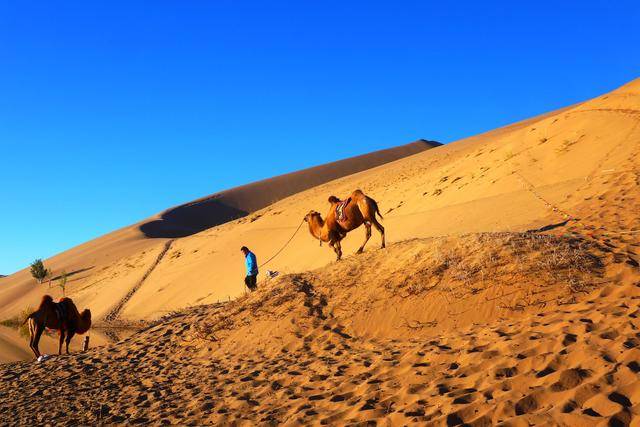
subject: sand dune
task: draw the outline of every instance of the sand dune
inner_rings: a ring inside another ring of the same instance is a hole
[[[160,214],[160,219],[148,221],[140,225],[141,231],[148,237],[158,237],[167,238],[184,237],[244,216],[270,205],[288,196],[338,178],[365,170],[439,146],[435,141],[419,140],[409,144],[329,163],[241,186],[170,209]]]
[[[134,239],[132,229],[122,230],[110,237],[124,246],[119,256],[91,249],[96,261],[76,265],[85,269],[68,287],[80,307],[90,306],[96,319],[148,320],[148,328],[116,344],[38,364],[21,362],[1,366],[0,419],[6,423],[41,423],[51,419],[74,424],[117,423],[340,424],[364,422],[440,425],[631,425],[640,410],[639,348],[640,279],[638,250],[640,246],[640,79],[586,102],[311,187],[242,217],[179,239]],[[336,263],[331,249],[319,246],[304,228],[294,234],[310,209],[326,212],[328,195],[345,196],[358,187],[379,201],[390,245],[381,250],[375,233],[363,255],[353,255],[365,232],[355,231],[344,240],[345,260]],[[265,268],[282,272],[275,280],[262,279],[258,292],[245,295],[242,283],[243,261],[238,250],[243,243],[253,248],[262,262],[285,247]],[[0,293],[7,315],[34,300],[34,293],[19,293],[17,284]]]
[[[173,208],[153,217],[98,238],[55,256],[44,262],[56,275],[65,270],[70,276],[68,285],[71,296],[82,304],[90,304],[92,311],[103,317],[112,312],[116,305],[126,297],[132,288],[137,286],[166,244],[168,237],[185,236],[245,215],[294,193],[316,185],[421,152],[440,145],[433,141],[419,140],[412,143],[322,165],[238,187]],[[61,296],[61,289],[36,286],[26,268],[6,278],[0,288],[0,320],[14,316],[26,307],[35,305],[41,296],[46,293]]]
[[[635,320],[640,312],[640,287],[607,283],[621,271],[607,262],[607,253],[584,240],[527,233],[467,235],[459,248],[442,239],[417,239],[393,244],[386,250],[376,250],[311,272],[283,276],[265,285],[260,291],[223,304],[188,309],[115,345],[80,355],[57,357],[41,365],[24,362],[0,368],[6,392],[0,399],[1,414],[14,410],[20,415],[10,421],[22,424],[41,423],[53,415],[60,422],[76,424],[113,423],[233,423],[338,424],[384,420],[393,424],[424,423],[435,425],[489,425],[511,420],[517,424],[584,424],[602,421],[627,424],[635,414],[640,384]],[[505,281],[481,280],[476,262]],[[86,393],[79,399],[54,399],[78,388]],[[492,304],[486,296],[500,297],[501,305]],[[550,251],[556,251],[557,260],[549,264]],[[521,262],[512,272],[514,256]],[[35,407],[50,407],[45,411],[31,411]],[[58,374],[51,375],[50,367],[56,366]],[[565,282],[551,283],[557,275]],[[463,257],[457,265],[449,260]],[[433,285],[434,276],[443,280]]]

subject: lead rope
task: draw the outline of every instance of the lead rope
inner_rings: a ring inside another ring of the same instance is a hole
[[[273,256],[263,263],[259,265],[259,269],[271,261],[283,251],[286,247],[293,239],[301,227],[304,222],[304,218],[298,226],[292,235],[289,239]]]

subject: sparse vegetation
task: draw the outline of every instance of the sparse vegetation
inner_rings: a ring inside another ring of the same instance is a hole
[[[65,296],[66,292],[66,287],[68,276],[66,272],[67,271],[63,271],[60,276],[58,280],[58,286],[61,288],[63,296]]]
[[[291,310],[300,310],[295,327],[302,338],[302,329],[330,316],[348,316],[364,311],[384,309],[363,298],[365,289],[385,304],[408,304],[410,308],[426,302],[437,311],[429,316],[406,318],[396,326],[413,330],[433,327],[440,322],[472,310],[498,309],[516,312],[523,312],[574,303],[579,297],[603,284],[604,266],[599,257],[599,249],[594,243],[576,238],[530,232],[473,234],[426,239],[414,239],[390,245],[387,251],[393,251],[393,261],[372,251],[313,272],[280,276],[271,286],[263,288],[261,293],[248,295],[222,305],[206,321],[192,325],[190,339],[220,346],[230,335],[260,319],[276,320],[291,315]]]
[[[483,233],[459,237],[455,241],[441,240],[435,248],[435,254],[428,255],[429,262],[415,274],[408,276],[401,284],[391,284],[386,288],[405,298],[434,290],[445,293],[456,299],[464,299],[482,292],[489,291],[501,307],[516,310],[531,306],[542,307],[554,300],[560,305],[578,293],[585,293],[597,286],[603,267],[598,257],[593,254],[593,247],[585,241],[535,233]]]
[[[28,316],[34,311],[32,307],[28,306],[20,312],[20,314],[12,318],[0,321],[0,325],[12,328],[19,330],[20,336],[25,337],[29,336],[28,326],[25,322]]]
[[[40,285],[47,276],[49,272],[45,267],[42,259],[36,259],[31,263],[30,268],[31,275],[37,280]]]

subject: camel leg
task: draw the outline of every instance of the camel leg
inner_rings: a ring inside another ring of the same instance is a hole
[[[33,340],[32,349],[34,352],[36,356],[36,358],[40,356],[41,355],[39,351],[39,341],[43,332],[45,328],[44,325],[42,325],[36,324],[34,329],[35,329],[34,339]]]
[[[75,334],[76,333],[72,330],[69,330],[65,341],[66,345],[66,354],[69,354],[69,345],[72,338]]]
[[[371,223],[367,222],[364,222],[364,223],[366,230],[366,234],[365,239],[363,243],[356,253],[360,254],[361,253],[364,251],[364,248],[371,236]]]
[[[65,333],[64,329],[60,329],[59,342],[59,355],[63,354],[62,353],[62,347],[65,337]]]
[[[334,250],[337,256],[337,260],[338,262],[341,258],[342,254],[341,248],[340,241],[332,241],[331,240],[330,245]]]
[[[333,249],[337,256],[338,256],[338,252],[337,248],[335,244],[335,242],[331,241],[330,240],[329,244],[332,249]],[[339,259],[339,258],[340,257],[336,258]]]
[[[29,339],[29,347],[33,352],[33,348],[34,332],[35,332],[33,328],[32,319],[28,319]]]
[[[374,216],[371,221],[374,227],[380,232],[382,240],[381,248],[385,248],[385,230],[384,228],[378,221]]]
[[[28,322],[29,331],[30,337],[29,346],[30,348],[34,353],[37,359],[38,355],[37,347],[34,347],[34,343],[36,334],[35,322],[33,319],[29,319]]]

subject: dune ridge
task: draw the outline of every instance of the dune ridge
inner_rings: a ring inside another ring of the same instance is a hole
[[[365,170],[442,145],[438,142],[421,139],[411,143],[317,166],[244,185],[193,201],[167,210],[159,214],[159,219],[151,220],[140,225],[140,230],[148,237],[158,237],[167,238],[184,237],[243,216],[256,211],[288,196],[338,178]]]

